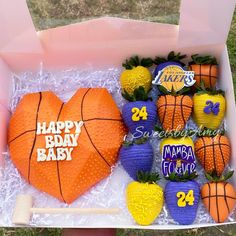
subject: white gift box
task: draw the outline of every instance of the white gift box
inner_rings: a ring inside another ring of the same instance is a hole
[[[0,0],[0,32],[2,32],[0,39],[0,79],[1,83],[0,90],[0,153],[5,153],[8,121],[10,116],[8,108],[12,83],[12,73],[20,73],[26,71],[37,71],[42,62],[46,70],[65,69],[74,67],[85,68],[102,68],[119,67],[124,59],[135,54],[142,56],[166,55],[170,50],[180,51],[189,55],[197,53],[202,54],[211,54],[218,59],[220,68],[219,85],[225,92],[227,101],[227,111],[226,115],[227,133],[232,143],[232,156],[231,167],[236,170],[236,127],[234,123],[236,115],[233,84],[228,55],[227,51],[226,42],[235,6],[235,0],[182,0],[180,10],[180,20],[178,25],[163,24],[109,17],[105,17],[67,26],[36,32],[25,1],[21,0]],[[76,223],[70,224],[70,218],[64,218],[60,220],[60,216],[55,216],[54,221],[49,221],[45,224],[39,220],[34,220],[34,226],[46,227],[110,228],[180,229],[186,228],[212,226],[217,224],[211,223],[206,223],[183,226],[174,224],[162,225],[155,224],[145,227],[136,225],[135,223],[122,221],[115,222],[107,220],[104,216],[95,217],[93,222]],[[0,226],[12,226],[11,219],[0,221]],[[4,154],[0,158],[0,165],[4,174]],[[234,220],[223,224],[236,223],[236,217],[232,216]],[[232,179],[236,185],[236,174]],[[117,172],[116,177],[123,173]],[[1,210],[0,214],[7,214]]]

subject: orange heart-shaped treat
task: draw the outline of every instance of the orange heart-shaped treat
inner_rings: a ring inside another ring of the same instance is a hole
[[[67,103],[63,103],[53,92],[43,92],[28,94],[24,96],[18,105],[15,112],[11,118],[8,133],[8,141],[11,158],[13,162],[23,177],[32,185],[38,189],[47,193],[67,203],[71,203],[77,198],[97,183],[109,175],[111,171],[111,167],[116,163],[119,149],[125,134],[125,129],[122,120],[120,112],[113,99],[106,89],[102,88],[90,88],[86,89],[79,89],[76,93]]]

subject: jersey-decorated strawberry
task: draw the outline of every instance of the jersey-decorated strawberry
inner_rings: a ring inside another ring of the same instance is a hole
[[[185,57],[186,59],[186,55],[181,55],[181,53],[176,53],[173,51],[172,51],[168,54],[167,58],[163,57],[156,57],[153,62],[154,62],[155,65],[156,63],[156,67],[154,71],[154,78],[158,75],[159,71],[160,71],[164,68],[171,65],[175,65],[177,66],[184,67],[185,65],[182,61]]]
[[[171,181],[166,184],[164,193],[165,197],[165,201],[170,214],[173,219],[180,224],[184,225],[188,225],[193,223],[196,217],[197,210],[200,197],[200,187],[198,183],[193,179],[197,177],[195,172],[189,174],[187,173],[181,176],[173,172],[167,179]]]
[[[140,60],[138,56],[136,56],[126,60],[122,65],[125,69],[121,74],[120,76],[120,80],[121,88],[123,93],[125,92],[129,94],[133,94],[135,89],[136,89],[141,86],[145,89],[146,93],[147,92],[151,89],[152,76],[150,72],[147,67],[148,67],[152,66],[153,62],[151,58],[144,58]]]
[[[132,182],[128,185],[126,191],[126,195],[127,207],[130,213],[136,222],[141,225],[149,225],[153,223],[160,213],[164,204],[163,189],[155,183],[159,180],[159,175],[156,173],[148,173],[138,172],[138,181]]]
[[[210,181],[202,186],[201,191],[201,195],[202,201],[208,211],[216,223],[223,223],[228,217],[234,208],[236,204],[236,192],[234,186],[227,182],[225,181],[227,180],[233,175],[233,171],[229,171],[225,176],[218,177],[214,174],[210,175],[206,174],[207,179]]]
[[[132,178],[137,181],[137,175],[138,171],[149,172],[151,171],[153,160],[153,150],[151,145],[148,140],[144,139],[138,139],[140,140],[136,140],[133,142],[124,142],[123,145],[120,150],[119,155],[120,160],[123,167],[130,176]]]
[[[139,88],[135,89],[133,94],[131,95],[130,95],[126,92],[122,93],[123,97],[130,102],[129,102],[123,106],[122,112],[122,116],[125,124],[126,125],[133,136],[133,138],[140,138],[143,136],[150,136],[152,133],[154,129],[155,125],[157,121],[157,109],[155,103],[150,100],[147,93],[145,92],[144,88],[140,86]]]
[[[165,177],[167,177],[171,174],[173,173],[177,173],[179,175],[183,175],[184,173],[188,173],[190,174],[194,172],[196,167],[196,160],[194,152],[194,144],[191,138],[187,136],[188,137],[168,137],[163,139],[160,144],[160,153],[162,157],[162,172]]]
[[[229,139],[224,135],[218,134],[215,136],[211,137],[207,136],[199,137],[195,142],[195,152],[198,159],[201,164],[207,173],[211,173],[215,171],[219,177],[223,172],[225,168],[225,167],[229,162],[231,154],[231,147]]]
[[[197,125],[202,128],[206,128],[214,130],[218,128],[221,124],[224,118],[226,109],[226,101],[224,96],[224,92],[220,90],[214,90],[204,89],[204,85],[199,92],[194,94],[193,99],[194,108],[193,113],[193,117]]]
[[[186,123],[190,117],[192,112],[193,104],[193,102],[190,96],[181,94],[186,90],[184,89],[176,93],[176,92],[173,91],[170,93],[165,89],[161,86],[159,86],[159,89],[163,91],[166,95],[159,96],[159,97],[156,104],[159,117],[162,127],[165,130],[171,131],[172,130],[181,130],[185,128]]]
[[[218,67],[216,58],[208,55],[206,56],[200,56],[197,54],[191,56],[192,60],[189,64],[189,70],[194,71],[194,78],[196,81],[195,86],[200,86],[201,82],[204,82],[206,88],[213,88],[215,87],[218,75]]]

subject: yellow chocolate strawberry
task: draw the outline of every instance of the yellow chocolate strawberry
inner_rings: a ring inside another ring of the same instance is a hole
[[[184,175],[186,173],[190,174],[194,172],[196,167],[196,160],[194,152],[194,145],[193,141],[190,137],[186,136],[187,137],[176,137],[178,138],[168,137],[163,139],[160,144],[160,152],[162,159],[161,167],[163,176],[168,178],[171,174],[175,173],[179,175],[180,176]]]
[[[225,100],[223,91],[219,90],[215,90],[213,91],[201,91],[195,94],[194,93],[193,100],[194,107],[193,112],[193,117],[198,126],[204,128],[204,127],[210,129],[214,130],[218,128],[219,128],[225,115],[226,107],[226,100]]]
[[[160,151],[162,154],[163,147],[166,145],[176,145],[174,146],[180,145],[191,146],[194,151],[194,143],[192,139],[188,136],[184,137],[178,137],[176,138],[172,137],[168,137],[163,139],[160,144]]]
[[[152,66],[153,62],[151,58],[144,58],[140,60],[138,56],[136,56],[131,58],[121,65],[126,69],[121,73],[120,80],[120,82],[123,94],[125,92],[126,92],[131,95],[132,93],[133,95],[134,90],[140,87],[140,86],[144,88],[147,93],[151,88],[152,82],[152,76],[150,72],[147,67],[148,67]]]
[[[156,173],[148,173],[138,172],[138,181],[132,182],[129,184],[126,190],[127,207],[130,213],[136,222],[141,225],[148,225],[152,224],[160,213],[164,204],[163,189],[155,183],[159,180],[159,175]]]

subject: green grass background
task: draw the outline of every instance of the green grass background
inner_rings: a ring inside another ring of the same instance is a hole
[[[127,18],[148,20],[149,21],[178,24],[180,0],[98,0],[27,0],[28,5],[36,28],[39,30],[77,22],[97,17],[106,16],[115,16]],[[120,236],[164,236],[180,236],[225,235],[236,235],[236,226],[232,225],[215,227],[186,230],[164,231],[140,230],[118,230],[117,235]],[[2,228],[0,231],[0,236],[57,236],[61,235],[61,229],[56,229],[12,228]],[[233,76],[234,86],[236,89],[236,11],[235,11],[228,39],[227,43]]]

